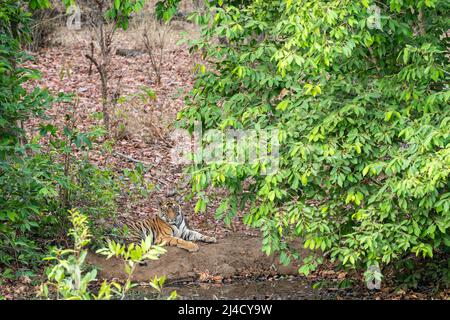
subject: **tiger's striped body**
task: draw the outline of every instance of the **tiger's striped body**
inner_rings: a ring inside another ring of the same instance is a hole
[[[191,252],[198,251],[199,247],[192,241],[200,241],[212,243],[217,241],[215,238],[204,235],[196,231],[190,230],[187,225],[179,205],[170,201],[167,201],[160,205],[160,210],[158,216],[136,221],[129,221],[125,223],[128,230],[126,237],[129,241],[135,242],[144,239],[149,236],[153,239],[153,244],[160,244],[164,243],[170,246],[176,246],[182,248]]]

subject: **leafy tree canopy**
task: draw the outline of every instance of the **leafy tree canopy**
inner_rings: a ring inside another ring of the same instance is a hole
[[[194,45],[203,49],[210,63],[201,69],[194,88],[187,100],[188,107],[179,114],[181,126],[193,130],[195,121],[201,121],[204,130],[250,129],[261,130],[277,129],[280,146],[280,166],[278,171],[269,175],[261,175],[261,165],[218,163],[191,166],[193,191],[200,196],[197,209],[204,209],[207,201],[204,191],[209,186],[228,188],[229,194],[217,211],[217,216],[228,222],[244,204],[250,205],[243,220],[249,225],[260,228],[264,235],[263,250],[268,254],[281,250],[281,260],[286,263],[299,256],[289,247],[290,240],[301,237],[305,248],[320,252],[346,266],[354,268],[388,264],[412,253],[421,257],[431,258],[437,253],[447,252],[450,245],[450,196],[449,185],[450,163],[450,127],[448,49],[449,1],[431,0],[422,1],[404,0],[377,1],[363,0],[308,1],[254,0],[238,8],[230,4],[213,3],[208,13],[196,21],[204,21],[201,40]],[[307,274],[323,261],[321,253],[305,259],[301,271]],[[227,42],[217,41],[217,37],[225,38]]]

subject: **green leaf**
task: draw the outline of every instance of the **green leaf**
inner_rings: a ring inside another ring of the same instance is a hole
[[[287,108],[289,104],[289,100],[284,100],[279,103],[278,104],[276,107],[277,111],[278,110],[284,111]]]

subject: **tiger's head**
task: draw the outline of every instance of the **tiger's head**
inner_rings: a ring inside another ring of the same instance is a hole
[[[158,214],[161,219],[168,223],[172,225],[177,225],[181,224],[182,218],[181,208],[179,204],[176,202],[172,200],[164,200],[159,203],[159,210]]]

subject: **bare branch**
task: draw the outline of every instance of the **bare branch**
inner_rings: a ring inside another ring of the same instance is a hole
[[[115,155],[119,156],[128,160],[132,162],[139,163],[140,163],[150,168],[154,167],[154,165],[155,164],[144,161],[136,159],[132,157],[119,152],[114,152]]]
[[[91,57],[95,56],[94,55],[94,46],[93,42],[90,43],[91,53]],[[91,75],[92,73],[92,67],[93,63],[92,60],[89,66],[89,73],[87,74]]]
[[[423,9],[419,9],[418,18],[419,35],[421,36],[425,35],[425,25]]]
[[[93,63],[97,69],[100,74],[101,72],[101,67],[97,61],[90,55],[89,54],[85,54],[85,57],[91,61],[91,63]]]

